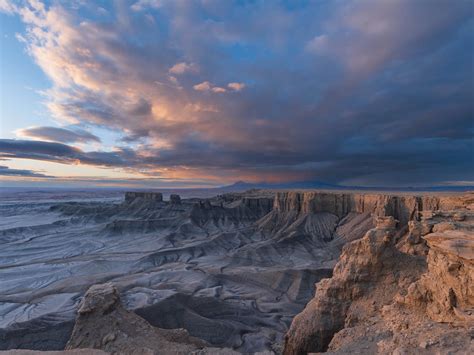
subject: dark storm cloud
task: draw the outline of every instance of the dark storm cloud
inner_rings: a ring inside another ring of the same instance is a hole
[[[51,176],[29,170],[17,169],[12,169],[6,166],[0,166],[0,176],[13,177],[17,176],[18,177],[24,177],[45,178],[54,178]]]
[[[30,5],[19,12],[30,30],[26,36],[29,51],[54,84],[48,92],[48,106],[54,117],[76,123],[104,127],[122,134],[120,144],[134,144],[132,148],[121,148],[111,152],[85,152],[66,145],[32,147],[33,142],[19,143],[1,155],[65,162],[76,159],[85,164],[149,169],[189,167],[224,176],[250,176],[256,179],[269,177],[321,179],[330,182],[350,182],[380,184],[391,181],[405,184],[474,179],[472,160],[473,153],[473,13],[471,1],[426,0],[305,2],[296,5],[288,2],[158,1],[123,2],[109,9],[104,18],[91,17],[95,5],[89,4],[79,12],[57,5],[45,7]],[[70,143],[82,141],[43,135],[33,137]]]
[[[86,131],[79,129],[69,129],[54,127],[43,126],[41,127],[32,127],[19,130],[17,134],[24,137],[35,138],[52,141],[64,143],[76,143],[95,142],[99,143],[101,142],[100,138]]]
[[[64,144],[52,142],[21,140],[0,139],[0,158],[16,158],[41,160],[69,164],[77,162],[85,164],[116,167],[132,165],[135,157],[135,153],[127,149],[123,149],[112,152],[85,152],[77,148]]]

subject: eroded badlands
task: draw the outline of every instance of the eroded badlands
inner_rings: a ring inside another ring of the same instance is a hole
[[[1,213],[10,223],[2,223],[0,234],[0,349],[27,349],[54,350],[87,348],[127,352],[141,344],[142,350],[160,354],[174,348],[178,352],[251,353],[261,351],[290,354],[327,351],[335,353],[355,352],[372,353],[449,351],[460,354],[472,350],[474,223],[474,194],[442,195],[421,195],[252,190],[244,193],[231,193],[207,199],[183,199],[175,195],[165,202],[158,193],[128,193],[121,202],[84,201],[80,202],[9,203],[1,205]],[[89,297],[99,294],[99,311],[112,298],[111,314],[117,314],[118,324],[100,327],[105,333],[97,332],[97,338],[90,339],[85,336],[97,327],[100,317],[84,317],[85,292],[89,289]],[[156,334],[156,342],[145,342],[146,334]],[[178,341],[173,332],[182,332],[188,340]],[[124,346],[121,332],[131,340]],[[134,323],[144,334],[134,330]]]

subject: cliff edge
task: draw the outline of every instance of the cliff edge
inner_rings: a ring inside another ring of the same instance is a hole
[[[427,201],[433,210],[417,210],[417,215],[407,224],[407,228],[395,228],[396,222],[393,217],[376,217],[376,226],[361,239],[345,245],[339,261],[334,268],[333,277],[319,282],[314,297],[302,312],[295,317],[286,335],[284,355],[298,355],[313,352],[327,352],[333,354],[366,353],[371,354],[427,354],[438,353],[465,354],[474,352],[473,336],[474,290],[473,284],[474,228],[473,194],[463,196],[440,199],[417,200],[426,206]]]

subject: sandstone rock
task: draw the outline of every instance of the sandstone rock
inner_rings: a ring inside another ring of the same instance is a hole
[[[450,230],[455,230],[456,228],[455,224],[451,222],[443,222],[441,223],[435,224],[433,227],[433,232],[438,233],[439,233]]]
[[[418,244],[422,242],[422,241],[421,237],[431,232],[431,231],[433,227],[432,223],[427,222],[429,221],[423,220],[422,222],[414,220],[413,221],[409,221],[408,224],[409,232],[408,241],[413,244]]]
[[[291,191],[287,192],[276,192],[273,210],[283,212],[292,211],[298,213],[312,213],[327,212],[336,215],[341,218],[351,212],[363,213],[367,212],[372,213],[376,216],[392,216],[400,222],[400,225],[404,226],[411,220],[415,220],[419,218],[420,213],[428,217],[428,215],[435,215],[437,210],[441,209],[446,210],[450,210],[458,208],[465,208],[473,199],[474,194],[468,194],[461,196],[414,196],[379,194],[341,193],[315,192],[313,191],[306,192]]]
[[[463,212],[462,222],[456,216],[456,208],[464,210],[472,195],[455,197],[420,198],[417,209],[423,211],[421,222],[415,218],[408,222],[408,231],[403,238],[397,238],[396,223],[392,215],[381,216],[374,211],[376,228],[369,231],[362,239],[345,245],[339,261],[335,266],[332,279],[323,279],[317,286],[316,294],[303,311],[295,317],[286,336],[284,355],[326,351],[331,354],[376,353],[415,353],[420,352],[463,354],[474,350],[474,345],[465,329],[473,326],[474,302],[473,272],[472,261],[474,257],[474,232],[472,228],[474,216],[467,212]],[[446,323],[433,323],[427,316],[438,322],[452,322],[465,327],[451,330]],[[427,260],[428,272],[426,266],[423,250],[429,251]],[[433,210],[424,212],[425,207]],[[407,216],[399,213],[403,219]]]
[[[134,313],[125,310],[121,304],[118,290],[110,283],[91,286],[81,302],[73,332],[65,349],[71,349],[86,348],[101,349],[107,352],[125,354],[190,354],[197,350],[201,354],[207,354],[207,343],[199,339],[192,337],[183,329],[166,330],[153,327],[146,321]],[[228,349],[224,349],[224,354],[230,354],[235,353]],[[210,353],[217,353],[212,348]]]
[[[474,325],[474,317],[469,317],[469,312],[474,309],[474,233],[466,231],[458,231],[447,230],[443,232],[431,233],[424,237],[430,248],[427,260],[428,264],[428,272],[422,276],[420,280],[409,286],[406,303],[420,307],[425,307],[427,313],[433,320],[443,322],[465,321]]]
[[[453,216],[453,220],[456,221],[464,221],[466,219],[466,215],[464,213],[458,212],[460,213],[455,213]]]
[[[392,230],[396,228],[398,221],[396,220],[391,216],[384,216],[382,217],[377,217],[376,220],[376,228],[379,229],[385,229]]]
[[[377,228],[371,230],[361,239],[348,244],[343,248],[343,252],[334,269],[334,273],[332,279],[324,279],[318,283],[315,298],[309,302],[304,311],[294,318],[285,340],[284,355],[298,355],[310,352],[318,352],[325,351],[334,334],[344,328],[347,314],[352,302],[368,294],[375,283],[381,278],[386,278],[389,270],[399,263],[404,263],[408,267],[412,263],[393,246],[393,240],[396,222],[393,217],[377,218]],[[391,298],[395,291],[392,286],[385,289],[385,297]],[[393,285],[393,281],[388,282]]]

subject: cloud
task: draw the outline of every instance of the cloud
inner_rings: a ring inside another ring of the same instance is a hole
[[[192,73],[197,71],[196,65],[192,63],[189,64],[184,62],[179,62],[181,63],[177,63],[170,68],[169,71],[172,74],[179,75],[191,72]]]
[[[14,10],[25,24],[24,43],[28,52],[52,83],[44,97],[52,118],[64,124],[105,129],[121,139],[96,151],[87,152],[65,143],[99,142],[71,128],[63,128],[74,133],[51,132],[50,127],[23,130],[24,136],[58,142],[0,141],[0,156],[4,158],[23,158],[95,165],[164,174],[223,179],[318,179],[330,182],[354,181],[371,183],[472,180],[472,146],[473,91],[471,75],[473,55],[469,45],[473,39],[470,1],[349,1],[341,2],[303,2],[291,5],[278,2],[220,2],[138,1],[118,3],[107,8],[107,21],[69,7],[67,2],[55,2],[51,5],[31,2]]]
[[[227,85],[229,89],[231,89],[235,91],[239,91],[243,90],[246,86],[244,83],[232,82]]]
[[[119,149],[107,152],[99,151],[84,152],[81,149],[60,143],[40,141],[0,139],[0,158],[8,159],[9,158],[29,159],[47,161],[69,164],[74,164],[78,163],[101,166],[118,167],[125,167],[132,165],[137,155],[132,151],[128,149]]]
[[[306,49],[311,52],[318,54],[319,53],[323,53],[327,50],[328,42],[328,36],[323,34],[324,35],[318,35],[311,39],[306,45]]]
[[[18,11],[18,10],[17,6],[10,1],[8,0],[0,0],[0,12],[3,12],[9,14],[13,14]]]
[[[131,5],[131,9],[134,11],[142,11],[148,8],[155,8],[155,9],[159,8],[163,5],[164,1],[162,0],[140,0],[138,1],[137,1]]]
[[[211,83],[208,81],[204,81],[204,82],[197,84],[193,86],[193,89],[197,91],[212,91],[216,93],[223,93],[227,92],[227,89],[223,87],[215,86]],[[246,86],[244,83],[232,82],[227,85],[228,88],[233,91],[239,91],[243,90]]]
[[[212,90],[213,92],[218,93],[225,93],[227,90],[225,88],[219,87],[213,87]]]
[[[43,126],[39,127],[31,127],[18,130],[16,134],[21,137],[25,137],[64,143],[81,143],[94,142],[99,143],[101,142],[100,138],[88,132],[81,129],[69,129],[54,127]]]
[[[0,176],[11,177],[20,177],[41,178],[54,178],[54,177],[40,173],[29,170],[17,169],[12,169],[6,166],[0,166]]]
[[[307,48],[314,52],[324,51],[331,52],[336,59],[342,60],[349,73],[363,75],[379,69],[380,67],[430,49],[439,44],[442,37],[459,28],[460,24],[470,18],[470,6],[469,1],[458,1],[454,3],[443,0],[420,0],[416,1],[404,0],[393,1],[387,0],[381,1],[364,0],[355,2],[347,2],[345,6],[338,10],[338,17],[328,20],[329,33],[315,36],[307,44]],[[423,17],[425,21],[418,21]]]
[[[194,90],[199,91],[207,91],[211,90],[212,86],[211,82],[205,81],[204,82],[197,84],[193,86]]]

